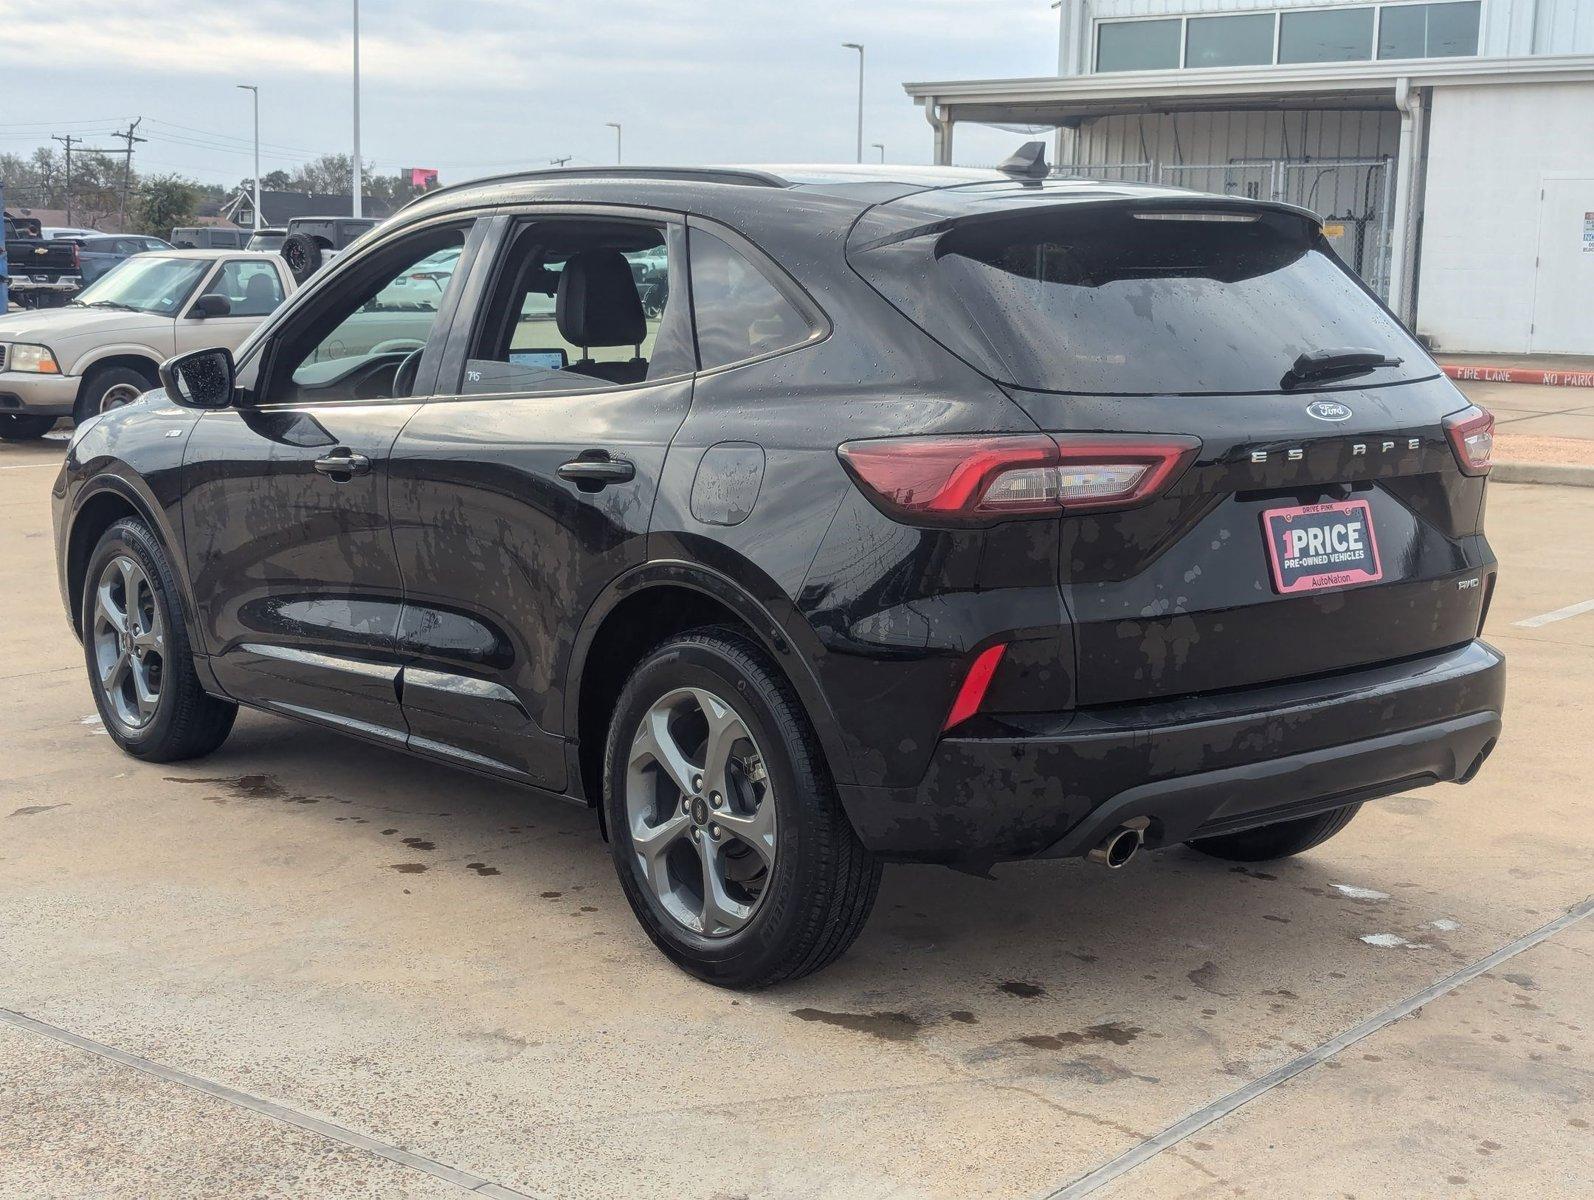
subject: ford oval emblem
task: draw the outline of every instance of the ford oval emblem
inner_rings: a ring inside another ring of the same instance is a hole
[[[1307,406],[1306,411],[1309,416],[1321,420],[1331,422],[1340,422],[1348,419],[1353,415],[1352,410],[1347,406],[1338,402],[1324,401],[1318,401]]]

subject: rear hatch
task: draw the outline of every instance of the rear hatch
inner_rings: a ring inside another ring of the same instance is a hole
[[[949,195],[873,210],[848,242],[853,266],[910,319],[1004,387],[1037,425],[1063,445],[1104,435],[1194,436],[1201,447],[1183,473],[1132,508],[1059,517],[1061,593],[1072,618],[1078,703],[1107,704],[1244,687],[1421,655],[1476,637],[1495,565],[1481,532],[1484,463],[1461,463],[1449,432],[1470,406],[1417,343],[1332,253],[1314,217],[1299,210],[1176,193],[996,186],[980,190],[960,217]]]

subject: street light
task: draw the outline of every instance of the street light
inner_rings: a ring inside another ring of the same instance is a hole
[[[883,143],[872,143],[871,146],[879,151],[879,162],[883,164],[885,161],[885,147]]]
[[[253,216],[253,228],[257,233],[262,226],[261,217],[260,145],[259,136],[259,90],[257,85],[234,85],[241,90],[247,90],[252,92],[254,124]]]
[[[619,166],[623,161],[622,124],[614,122],[605,122],[606,126],[614,129],[616,134],[616,162]]]
[[[855,43],[843,43],[843,48],[853,49],[858,52],[858,93],[856,161],[861,164],[863,160],[863,116],[864,94],[864,58],[865,48],[863,44]]]
[[[359,219],[362,215],[363,174],[361,160],[360,135],[360,47],[359,24],[359,0],[353,0],[353,149],[352,172],[352,216]]]

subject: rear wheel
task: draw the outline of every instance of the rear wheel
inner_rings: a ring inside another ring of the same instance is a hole
[[[93,373],[85,380],[74,408],[74,422],[81,423],[94,416],[132,403],[142,394],[155,386],[146,375],[130,367],[107,367]]]
[[[123,750],[139,758],[161,762],[200,757],[219,747],[231,730],[237,706],[205,693],[195,673],[178,591],[163,548],[144,522],[130,518],[115,522],[100,539],[87,565],[82,602],[81,624],[86,661],[97,708],[106,730]]]
[[[606,745],[604,803],[613,859],[629,904],[653,942],[681,968],[713,984],[736,988],[759,988],[814,972],[839,957],[862,931],[877,892],[881,868],[856,837],[836,797],[813,733],[794,694],[759,646],[733,629],[712,628],[681,635],[657,647],[632,674],[617,704]]]
[[[55,416],[19,413],[0,414],[0,440],[16,442],[38,440],[53,428],[57,420]]]
[[[1314,816],[1278,822],[1230,834],[1194,839],[1186,843],[1192,848],[1214,857],[1241,862],[1265,861],[1287,857],[1304,852],[1326,841],[1341,831],[1360,810],[1361,804],[1351,804]]]

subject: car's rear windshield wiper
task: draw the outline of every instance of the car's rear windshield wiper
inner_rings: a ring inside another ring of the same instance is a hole
[[[1303,384],[1351,377],[1382,367],[1394,367],[1402,365],[1403,359],[1391,357],[1377,350],[1355,348],[1318,350],[1301,354],[1281,379],[1281,387],[1290,390]]]

